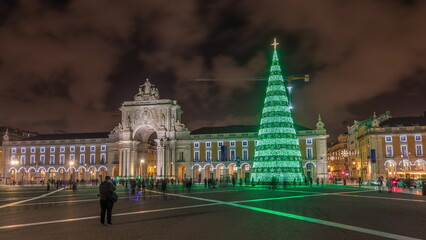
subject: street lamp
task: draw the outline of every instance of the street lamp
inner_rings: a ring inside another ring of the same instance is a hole
[[[145,161],[146,160],[142,159],[140,161],[140,175],[142,178],[143,180],[143,165]]]
[[[75,163],[75,162],[71,160],[69,163],[70,167],[70,171],[73,171],[71,173],[71,175],[70,186],[72,181],[73,181],[73,177],[74,171],[71,170],[71,168]]]

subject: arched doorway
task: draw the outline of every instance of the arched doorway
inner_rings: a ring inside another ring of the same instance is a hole
[[[221,163],[216,166],[216,179],[222,179],[222,180],[226,178],[226,168],[224,164]]]
[[[202,168],[199,164],[193,166],[193,181],[196,182],[201,182],[202,178]]]
[[[56,174],[54,169],[52,168],[48,170],[48,179],[52,181],[55,180],[56,180]]]
[[[99,178],[100,182],[102,182],[108,174],[107,171],[106,167],[100,167],[98,170]]]
[[[233,163],[229,165],[228,166],[229,175],[231,179],[233,178],[237,179],[237,165],[234,163]]]
[[[142,178],[146,178],[150,177],[155,179],[157,175],[157,166],[158,168],[156,157],[157,150],[157,145],[155,141],[158,137],[157,136],[157,132],[154,126],[146,124],[142,124],[136,128],[133,135],[133,139],[139,142],[137,146],[137,162],[135,166],[131,175],[135,176],[139,176]],[[144,113],[145,115],[148,113]]]
[[[305,177],[306,175],[308,182],[311,178],[314,182],[314,179],[316,179],[316,165],[312,162],[307,162],[305,165]]]
[[[204,166],[204,170],[205,176],[206,179],[210,179],[214,177],[214,173],[213,169],[214,170],[212,165],[208,164]]]
[[[118,168],[117,166],[113,168],[112,174],[115,179],[118,175],[119,177],[119,166]]]
[[[241,178],[246,179],[247,179],[248,182],[250,179],[251,168],[249,164],[247,163],[245,163],[241,165]]]
[[[396,170],[397,172],[396,166],[396,162],[393,160],[387,160],[384,165],[385,165],[385,170],[388,178],[389,177],[395,177],[396,175]]]
[[[182,165],[183,166],[179,166],[178,169],[178,180],[179,178],[181,182],[182,181],[186,179],[186,167]]]

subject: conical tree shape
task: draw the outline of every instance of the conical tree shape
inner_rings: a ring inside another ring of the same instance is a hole
[[[257,141],[255,147],[255,153],[253,165],[253,172],[252,176],[255,181],[268,182],[285,180],[292,183],[295,180],[299,183],[303,181],[304,177],[301,160],[301,154],[292,116],[289,104],[285,83],[282,75],[276,50],[274,49],[272,62],[264,104]]]

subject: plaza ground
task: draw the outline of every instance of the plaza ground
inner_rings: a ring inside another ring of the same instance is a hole
[[[424,239],[426,235],[426,196],[412,194],[379,192],[373,189],[350,186],[336,186],[332,185],[292,188],[275,190],[259,187],[236,187],[228,186],[216,189],[207,189],[202,185],[197,185],[189,192],[180,186],[170,186],[165,196],[156,189],[133,195],[122,186],[118,186],[117,191],[120,198],[113,208],[113,227],[102,226],[99,221],[99,203],[97,186],[80,186],[76,192],[69,189],[63,189],[47,191],[44,186],[0,186],[0,239],[160,239],[382,239]]]

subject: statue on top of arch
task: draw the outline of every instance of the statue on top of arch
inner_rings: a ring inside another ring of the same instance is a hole
[[[155,100],[159,99],[159,93],[158,89],[153,86],[156,86],[151,83],[150,82],[148,78],[147,78],[145,83],[144,84],[139,86],[139,92],[135,95],[134,100]]]

